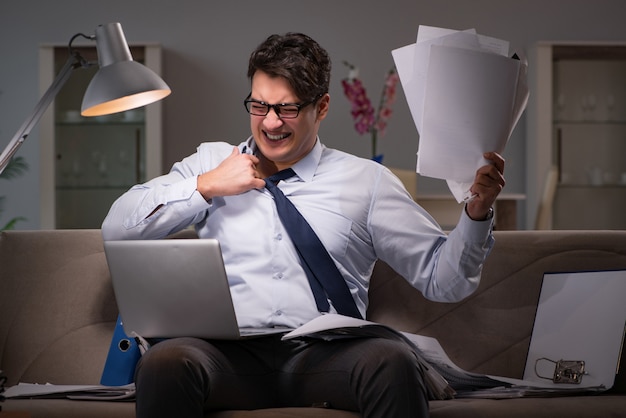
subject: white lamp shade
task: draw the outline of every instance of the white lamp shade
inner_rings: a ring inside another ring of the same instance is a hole
[[[171,89],[158,75],[148,68],[133,60],[119,22],[99,26],[96,30],[96,39],[100,68],[91,81],[84,95],[81,110],[81,116],[97,116],[120,112],[143,106],[161,99],[171,94]]]
[[[161,99],[169,95],[171,91],[167,84],[148,68],[134,61],[123,61],[99,69],[89,85],[84,95],[81,110],[82,116],[93,116],[104,115],[123,111],[143,106]]]

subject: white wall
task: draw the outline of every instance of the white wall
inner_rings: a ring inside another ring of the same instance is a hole
[[[129,43],[160,42],[164,49],[164,76],[174,93],[164,101],[164,171],[177,160],[193,152],[200,141],[223,140],[237,143],[249,134],[248,119],[241,103],[250,89],[245,74],[250,51],[269,34],[296,31],[306,32],[327,48],[334,62],[333,78],[331,82],[332,110],[321,131],[322,139],[327,145],[363,156],[369,156],[369,139],[358,135],[353,129],[348,104],[341,91],[340,80],[348,73],[341,61],[347,60],[361,68],[361,75],[373,100],[377,103],[385,73],[393,65],[390,50],[413,42],[420,24],[462,29],[474,27],[481,33],[510,41],[514,50],[523,51],[540,40],[626,40],[623,0],[528,0],[522,1],[500,0],[386,0],[257,1],[242,0],[226,1],[192,0],[163,1],[145,0],[109,0],[105,2],[24,0],[0,3],[0,147],[4,147],[38,100],[38,47],[45,43],[66,43],[74,33],[92,34],[97,24],[117,21],[121,23]],[[38,133],[36,129],[20,151],[31,167],[26,176],[10,181],[0,181],[0,196],[7,195],[6,210],[0,219],[0,224],[14,216],[25,216],[30,220],[17,224],[18,229],[37,229],[39,225]],[[414,168],[417,134],[403,96],[397,102],[386,136],[379,141],[379,151],[384,153],[386,165],[409,169]],[[534,168],[532,162],[525,159],[525,122],[522,118],[506,149],[508,193],[525,193],[525,170]],[[419,185],[425,193],[446,189],[437,181],[420,179]]]

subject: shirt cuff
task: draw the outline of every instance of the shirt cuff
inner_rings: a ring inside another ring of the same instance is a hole
[[[491,234],[493,226],[494,216],[484,221],[476,221],[469,217],[465,208],[461,212],[459,223],[456,227],[462,234],[465,239],[471,242],[486,242]]]

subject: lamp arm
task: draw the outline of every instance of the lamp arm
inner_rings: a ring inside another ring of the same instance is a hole
[[[47,109],[69,78],[73,70],[84,65],[84,59],[76,53],[71,55],[50,86],[43,95],[35,107],[33,111],[25,121],[9,143],[0,155],[0,174],[4,171],[10,160],[40,120]]]

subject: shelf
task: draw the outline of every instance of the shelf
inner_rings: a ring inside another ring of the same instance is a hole
[[[612,125],[617,126],[626,126],[626,120],[615,120],[611,119],[605,120],[568,120],[556,119],[552,122],[556,125],[586,125],[595,126],[593,125],[610,126]]]
[[[428,212],[432,214],[444,230],[450,230],[455,227],[459,219],[459,215],[465,206],[462,204],[457,203],[456,199],[450,194],[424,194],[416,196],[415,201]],[[517,214],[517,203],[526,199],[526,195],[519,193],[503,193],[498,196],[494,206],[495,212],[495,223],[498,230],[513,230],[518,229]]]
[[[626,189],[626,184],[616,183],[618,184],[601,184],[597,185],[585,184],[571,184],[563,183],[558,185],[559,188],[584,189],[586,190],[591,189],[595,190],[602,189]]]

